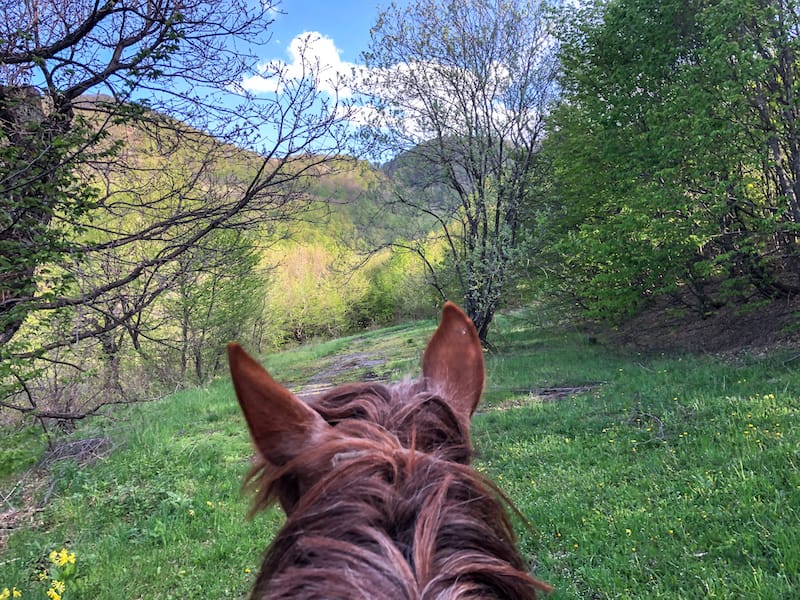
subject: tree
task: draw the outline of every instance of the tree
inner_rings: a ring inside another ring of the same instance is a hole
[[[303,54],[305,77],[294,80],[278,69],[262,74],[273,79],[275,92],[259,99],[241,90],[240,83],[255,70],[256,59],[248,48],[267,43],[274,5],[270,2],[188,0],[111,0],[104,2],[61,0],[2,0],[0,27],[0,381],[2,405],[41,415],[28,382],[53,360],[82,372],[86,367],[63,356],[70,348],[83,357],[93,348],[126,338],[137,349],[146,330],[141,317],[186,273],[186,257],[205,255],[213,245],[205,242],[219,229],[251,230],[261,236],[271,224],[288,218],[300,209],[307,177],[342,150],[348,109],[335,93],[319,92],[319,65]]]
[[[547,142],[554,166],[556,194],[563,205],[549,225],[560,228],[562,236],[554,245],[564,259],[564,281],[579,300],[597,314],[613,317],[629,314],[648,298],[669,293],[703,316],[727,302],[781,297],[798,291],[797,235],[800,164],[798,28],[800,21],[797,3],[780,0],[719,0],[712,2],[617,0],[578,7],[566,16],[561,47],[563,102],[554,113]]]
[[[183,267],[176,271],[176,284],[159,304],[173,328],[180,332],[160,330],[166,341],[152,350],[150,364],[164,373],[163,379],[168,380],[173,376],[178,384],[188,380],[190,368],[196,383],[204,383],[220,371],[225,351],[219,340],[250,339],[247,333],[259,318],[263,307],[264,272],[259,266],[260,256],[246,234],[229,230],[218,230],[205,241],[204,245],[182,255],[178,262]]]
[[[396,168],[394,199],[402,207],[435,223],[448,249],[450,267],[465,309],[477,327],[481,340],[486,343],[489,327],[509,283],[512,266],[521,249],[521,223],[527,207],[527,185],[536,163],[543,133],[544,120],[554,93],[554,45],[543,4],[526,1],[418,0],[402,8],[393,4],[381,13],[372,31],[370,49],[364,56],[367,69],[362,79],[369,96],[370,140],[379,142],[390,157],[404,153]],[[414,247],[424,259],[424,245]],[[447,286],[440,285],[444,296]]]
[[[277,245],[264,256],[265,260],[274,267],[270,275],[271,291],[264,303],[269,323],[266,331],[275,346],[290,338],[301,343],[316,336],[340,335],[353,327],[349,313],[365,294],[367,285],[363,272],[356,264],[358,256],[350,249],[342,245],[324,232],[315,231],[305,237],[302,231],[297,231],[299,239]]]

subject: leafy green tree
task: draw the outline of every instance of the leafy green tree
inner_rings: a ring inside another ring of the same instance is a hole
[[[381,14],[372,30],[370,49],[364,56],[368,69],[363,78],[363,88],[370,98],[363,114],[372,114],[370,139],[391,157],[401,156],[394,165],[394,203],[401,209],[435,224],[446,247],[457,292],[485,343],[494,314],[509,284],[510,268],[518,254],[522,219],[526,211],[526,188],[541,144],[544,120],[553,95],[554,49],[544,5],[530,1],[417,0],[402,7],[393,4]]]
[[[269,278],[270,292],[265,300],[264,319],[274,345],[278,345],[289,339],[302,342],[316,336],[329,336],[342,333],[351,327],[348,314],[349,307],[357,303],[365,293],[367,285],[363,273],[355,269],[355,254],[320,235],[315,241],[306,240],[301,245],[290,242],[278,245],[268,253],[267,260],[274,265]]]
[[[353,326],[362,327],[399,321],[405,319],[422,318],[430,315],[431,309],[442,299],[429,280],[430,272],[416,251],[404,248],[408,243],[398,238],[392,246],[373,253],[363,268],[367,283],[366,291],[359,301],[349,307],[349,315]],[[431,248],[423,248],[422,252],[426,258],[431,259],[434,253]]]
[[[691,1],[614,0],[576,8],[565,16],[561,46],[563,102],[553,115],[548,143],[558,202],[547,224],[556,238],[554,248],[560,255],[562,285],[597,314],[617,317],[628,313],[652,296],[669,293],[703,315],[732,299],[774,298],[797,291],[797,240],[798,140],[798,30],[800,15],[795,2],[748,0]]]

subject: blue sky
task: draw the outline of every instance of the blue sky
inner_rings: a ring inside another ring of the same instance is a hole
[[[244,89],[257,95],[266,95],[278,91],[283,81],[301,78],[310,65],[320,75],[317,84],[319,91],[346,96],[350,96],[351,90],[338,81],[340,76],[352,76],[355,67],[361,63],[361,53],[367,49],[370,39],[369,31],[374,24],[380,11],[390,3],[385,0],[368,0],[337,2],[333,0],[282,0],[272,26],[272,37],[269,43],[255,50],[259,60],[259,74],[248,77],[239,82]],[[396,5],[403,6],[410,0],[396,0]]]
[[[276,15],[270,47],[261,58],[265,60],[276,59],[287,60],[286,50],[295,36],[305,32],[317,32],[333,40],[342,61],[358,64],[360,53],[366,49],[369,42],[369,31],[374,23],[380,8],[389,5],[389,0],[282,0],[280,8],[284,14]]]
[[[237,85],[248,92],[266,99],[280,98],[282,90],[291,82],[307,78],[310,71],[315,73],[314,81],[320,100],[328,95],[344,101],[351,98],[354,91],[349,83],[345,83],[342,78],[350,80],[357,73],[363,73],[357,68],[361,63],[361,53],[367,50],[370,39],[370,29],[375,23],[380,12],[390,4],[391,0],[281,0],[271,28],[271,40],[259,48],[250,48],[258,58],[257,73],[238,81]],[[361,107],[345,117],[354,123],[361,122],[371,113],[369,107]],[[271,139],[271,124],[266,123],[261,127],[264,139]],[[406,6],[410,0],[394,0],[398,6]],[[336,107],[336,111],[348,109],[343,104]]]

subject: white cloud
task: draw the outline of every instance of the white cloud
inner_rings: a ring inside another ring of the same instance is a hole
[[[519,97],[510,69],[504,63],[492,62],[484,72],[476,74],[460,66],[447,65],[433,61],[416,61],[409,63],[398,63],[388,68],[362,70],[358,73],[372,94],[392,109],[380,113],[363,106],[361,114],[370,117],[370,123],[403,132],[404,137],[419,142],[441,135],[460,135],[476,128],[492,127],[498,135],[511,135],[514,128],[527,119],[533,128],[540,122],[538,108],[525,105],[525,99]]]
[[[259,65],[259,74],[243,79],[240,85],[243,89],[256,94],[279,92],[287,82],[293,80],[304,80],[313,81],[316,88],[320,91],[345,97],[352,95],[352,91],[345,84],[345,80],[351,76],[356,65],[342,60],[332,38],[326,36],[318,32],[304,32],[294,37],[287,48],[288,62],[277,59]]]
[[[455,133],[463,132],[469,126],[463,121],[472,117],[463,113],[463,108],[459,102],[459,94],[468,94],[470,89],[474,89],[476,94],[482,83],[471,74],[463,69],[432,62],[399,63],[388,68],[371,69],[342,60],[333,39],[318,32],[308,31],[294,36],[286,50],[288,60],[272,59],[258,66],[259,74],[243,79],[239,84],[241,88],[255,94],[279,93],[287,87],[302,81],[306,85],[312,85],[317,92],[336,96],[340,99],[352,99],[355,93],[354,88],[370,89],[372,94],[394,106],[396,110],[381,112],[369,104],[345,104],[337,107],[338,114],[357,126],[369,124],[400,128],[412,137],[422,140],[431,138],[444,122]],[[493,98],[485,105],[476,104],[475,109],[487,111],[485,120],[503,130],[521,107],[507,106],[503,92],[513,85],[509,69],[501,63],[493,63],[483,84],[493,91]],[[432,97],[437,107],[439,123],[434,127],[431,122],[429,111]],[[408,91],[423,88],[429,96],[421,99]]]

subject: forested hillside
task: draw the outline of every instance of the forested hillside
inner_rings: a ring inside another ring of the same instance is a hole
[[[98,298],[92,311],[62,307],[57,318],[39,319],[30,314],[13,338],[21,356],[40,360],[27,377],[28,390],[36,399],[36,414],[67,419],[89,413],[106,403],[147,398],[171,387],[204,383],[222,373],[225,342],[236,339],[260,352],[277,349],[288,341],[301,342],[320,336],[329,337],[410,316],[424,314],[437,303],[434,294],[426,292],[424,268],[405,250],[390,247],[403,221],[379,202],[378,191],[387,179],[381,170],[350,158],[332,160],[307,155],[284,166],[283,180],[271,185],[257,211],[252,211],[243,219],[205,234],[203,240],[145,279],[116,285]],[[87,164],[78,175],[104,200],[85,209],[69,242],[92,251],[60,283],[65,294],[106,287],[144,256],[159,257],[185,241],[193,226],[186,215],[214,219],[216,199],[243,192],[263,161],[257,154],[219,140],[161,114],[146,114],[146,120],[114,124],[105,128],[103,145],[114,150],[112,160]],[[99,318],[123,320],[127,310],[136,316],[122,327],[100,327],[94,335],[79,334],[56,348],[45,341],[87,330]],[[83,98],[87,126],[94,126],[97,106],[108,107],[111,98]],[[29,410],[18,394],[9,404]],[[156,137],[146,126],[157,123]],[[176,229],[170,236],[163,236],[170,226]]]
[[[699,3],[614,0],[589,4],[411,2],[406,10],[391,6],[377,14],[362,67],[328,82],[309,42],[299,50],[303,76],[286,69],[267,73],[235,44],[264,44],[273,23],[270,2],[257,8],[238,0],[225,8],[198,0],[189,12],[167,1],[142,14],[133,0],[100,9],[83,6],[65,22],[57,3],[46,1],[35,15],[23,6],[5,11],[19,22],[0,58],[6,71],[0,94],[3,228],[0,232],[0,403],[20,414],[67,419],[92,413],[105,403],[153,397],[164,389],[206,381],[223,372],[222,347],[231,338],[261,351],[429,313],[447,297],[462,303],[487,347],[492,347],[491,324],[498,309],[536,303],[559,303],[565,317],[644,332],[648,317],[663,341],[672,331],[702,330],[721,315],[727,331],[754,319],[764,323],[758,344],[796,329],[800,176],[799,11],[792,2],[742,0]],[[268,95],[233,93],[253,73],[274,82]],[[24,36],[26,19],[49,23],[46,37]],[[73,30],[97,32],[75,39]]]

